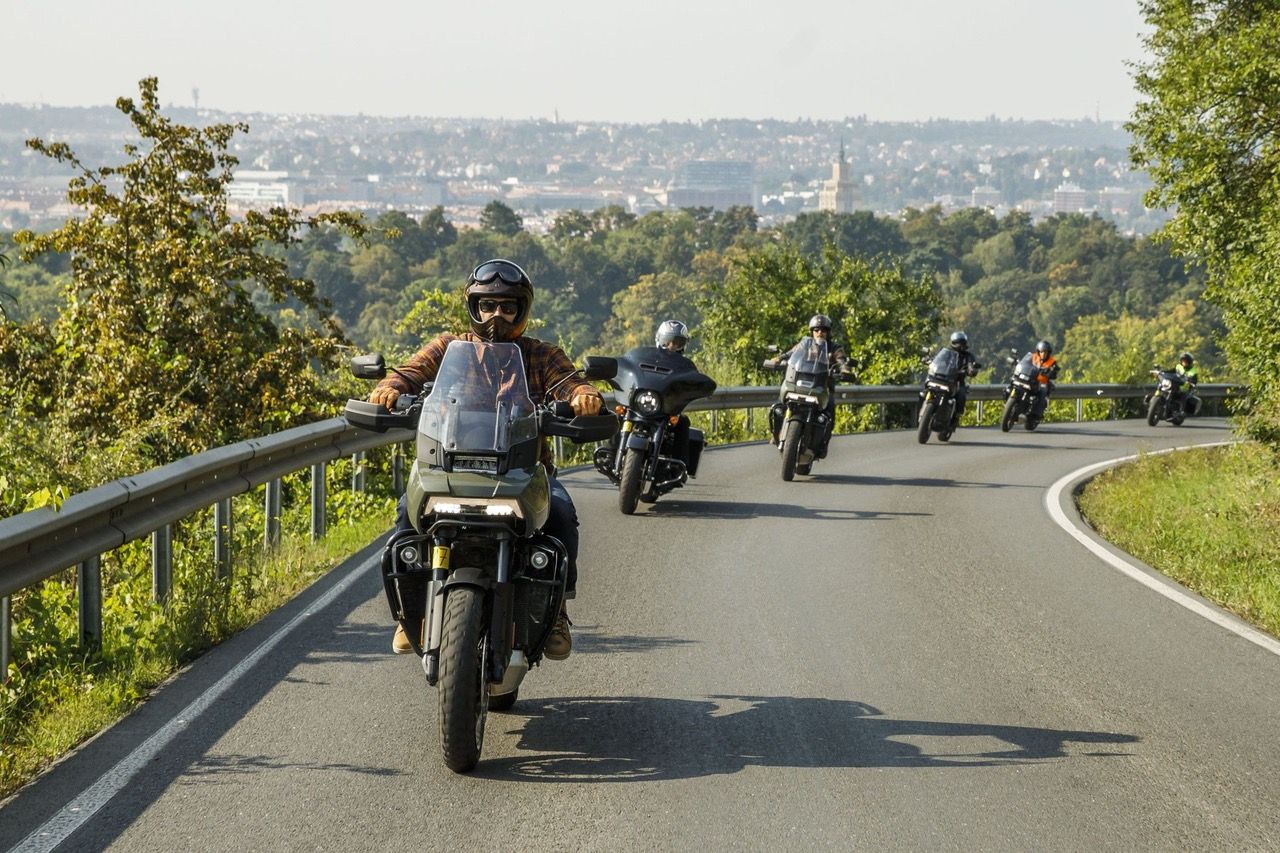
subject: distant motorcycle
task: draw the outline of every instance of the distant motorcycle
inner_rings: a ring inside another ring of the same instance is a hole
[[[1163,370],[1154,367],[1149,373],[1157,379],[1157,386],[1144,401],[1147,406],[1147,425],[1154,427],[1163,419],[1176,426],[1181,425],[1187,416],[1194,414],[1199,410],[1200,399],[1189,393],[1189,389],[1185,378],[1175,370]]]
[[[956,413],[957,396],[963,377],[959,353],[950,347],[944,347],[930,360],[924,387],[920,393],[921,399],[917,435],[919,443],[926,444],[931,432],[937,433],[939,441],[946,442],[952,437],[954,430],[952,421]]]
[[[617,358],[590,356],[585,359],[586,368],[594,376],[607,379],[618,393],[623,419],[616,443],[597,448],[593,458],[594,467],[619,487],[619,511],[628,515],[635,513],[638,501],[653,503],[659,496],[684,485],[689,477],[696,476],[704,443],[703,432],[689,428],[688,448],[681,452],[675,441],[676,426],[683,411],[694,400],[711,395],[716,387],[716,382],[698,370],[687,357],[655,347],[638,347]]]
[[[785,366],[768,359],[761,364],[764,369],[785,372],[779,395],[771,415],[777,422],[774,426],[781,442],[782,480],[792,481],[795,474],[808,475],[818,455],[816,449],[829,428],[827,408],[830,393],[829,386],[831,366],[827,341],[815,338],[805,338],[794,348]]]
[[[1034,431],[1041,421],[1041,417],[1033,414],[1039,395],[1039,377],[1044,371],[1033,363],[1033,352],[1029,352],[1019,360],[1007,356],[1006,362],[1013,366],[1013,374],[1006,386],[1006,395],[1001,422],[1001,431],[1008,432],[1019,419],[1023,419],[1026,431]]]

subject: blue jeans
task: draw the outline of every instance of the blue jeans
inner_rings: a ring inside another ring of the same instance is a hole
[[[568,552],[569,560],[565,599],[576,598],[577,564],[577,555],[579,543],[578,520],[576,509],[568,492],[558,479],[553,476],[549,478],[550,500],[548,521],[543,528],[544,532],[560,540],[565,546]],[[395,531],[409,530],[412,526],[407,516],[406,496],[401,496],[397,508]]]

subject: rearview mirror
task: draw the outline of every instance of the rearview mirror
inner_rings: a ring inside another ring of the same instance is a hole
[[[583,375],[589,380],[608,380],[617,376],[617,358],[598,356],[587,356],[584,360]]]
[[[350,370],[353,376],[360,379],[383,379],[386,374],[386,367],[384,358],[381,353],[376,353],[356,356],[350,359]]]

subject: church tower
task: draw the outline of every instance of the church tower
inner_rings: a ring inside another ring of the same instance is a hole
[[[841,139],[838,157],[832,166],[832,177],[824,182],[819,192],[819,210],[828,210],[840,213],[852,213],[859,199],[859,190],[850,173],[849,167],[846,162],[844,143]]]

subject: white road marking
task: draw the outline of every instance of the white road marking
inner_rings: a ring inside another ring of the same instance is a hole
[[[1057,524],[1102,560],[1129,577],[1181,606],[1280,657],[1280,642],[1233,615],[1209,606],[1191,595],[1182,587],[1170,579],[1155,578],[1129,560],[1110,551],[1082,530],[1061,508],[1063,491],[1078,480],[1112,466],[1137,459],[1144,454],[1136,454],[1105,461],[1081,468],[1064,476],[1053,484],[1046,493],[1045,502],[1049,514]],[[1144,455],[1158,455],[1192,448],[1221,446],[1235,443],[1234,441],[1218,442],[1170,448],[1151,452]]]
[[[313,614],[324,609],[378,562],[380,556],[376,554],[357,567],[305,610],[279,629],[226,674],[45,823],[33,831],[9,853],[46,853],[55,849],[125,787],[138,772],[287,636]]]

